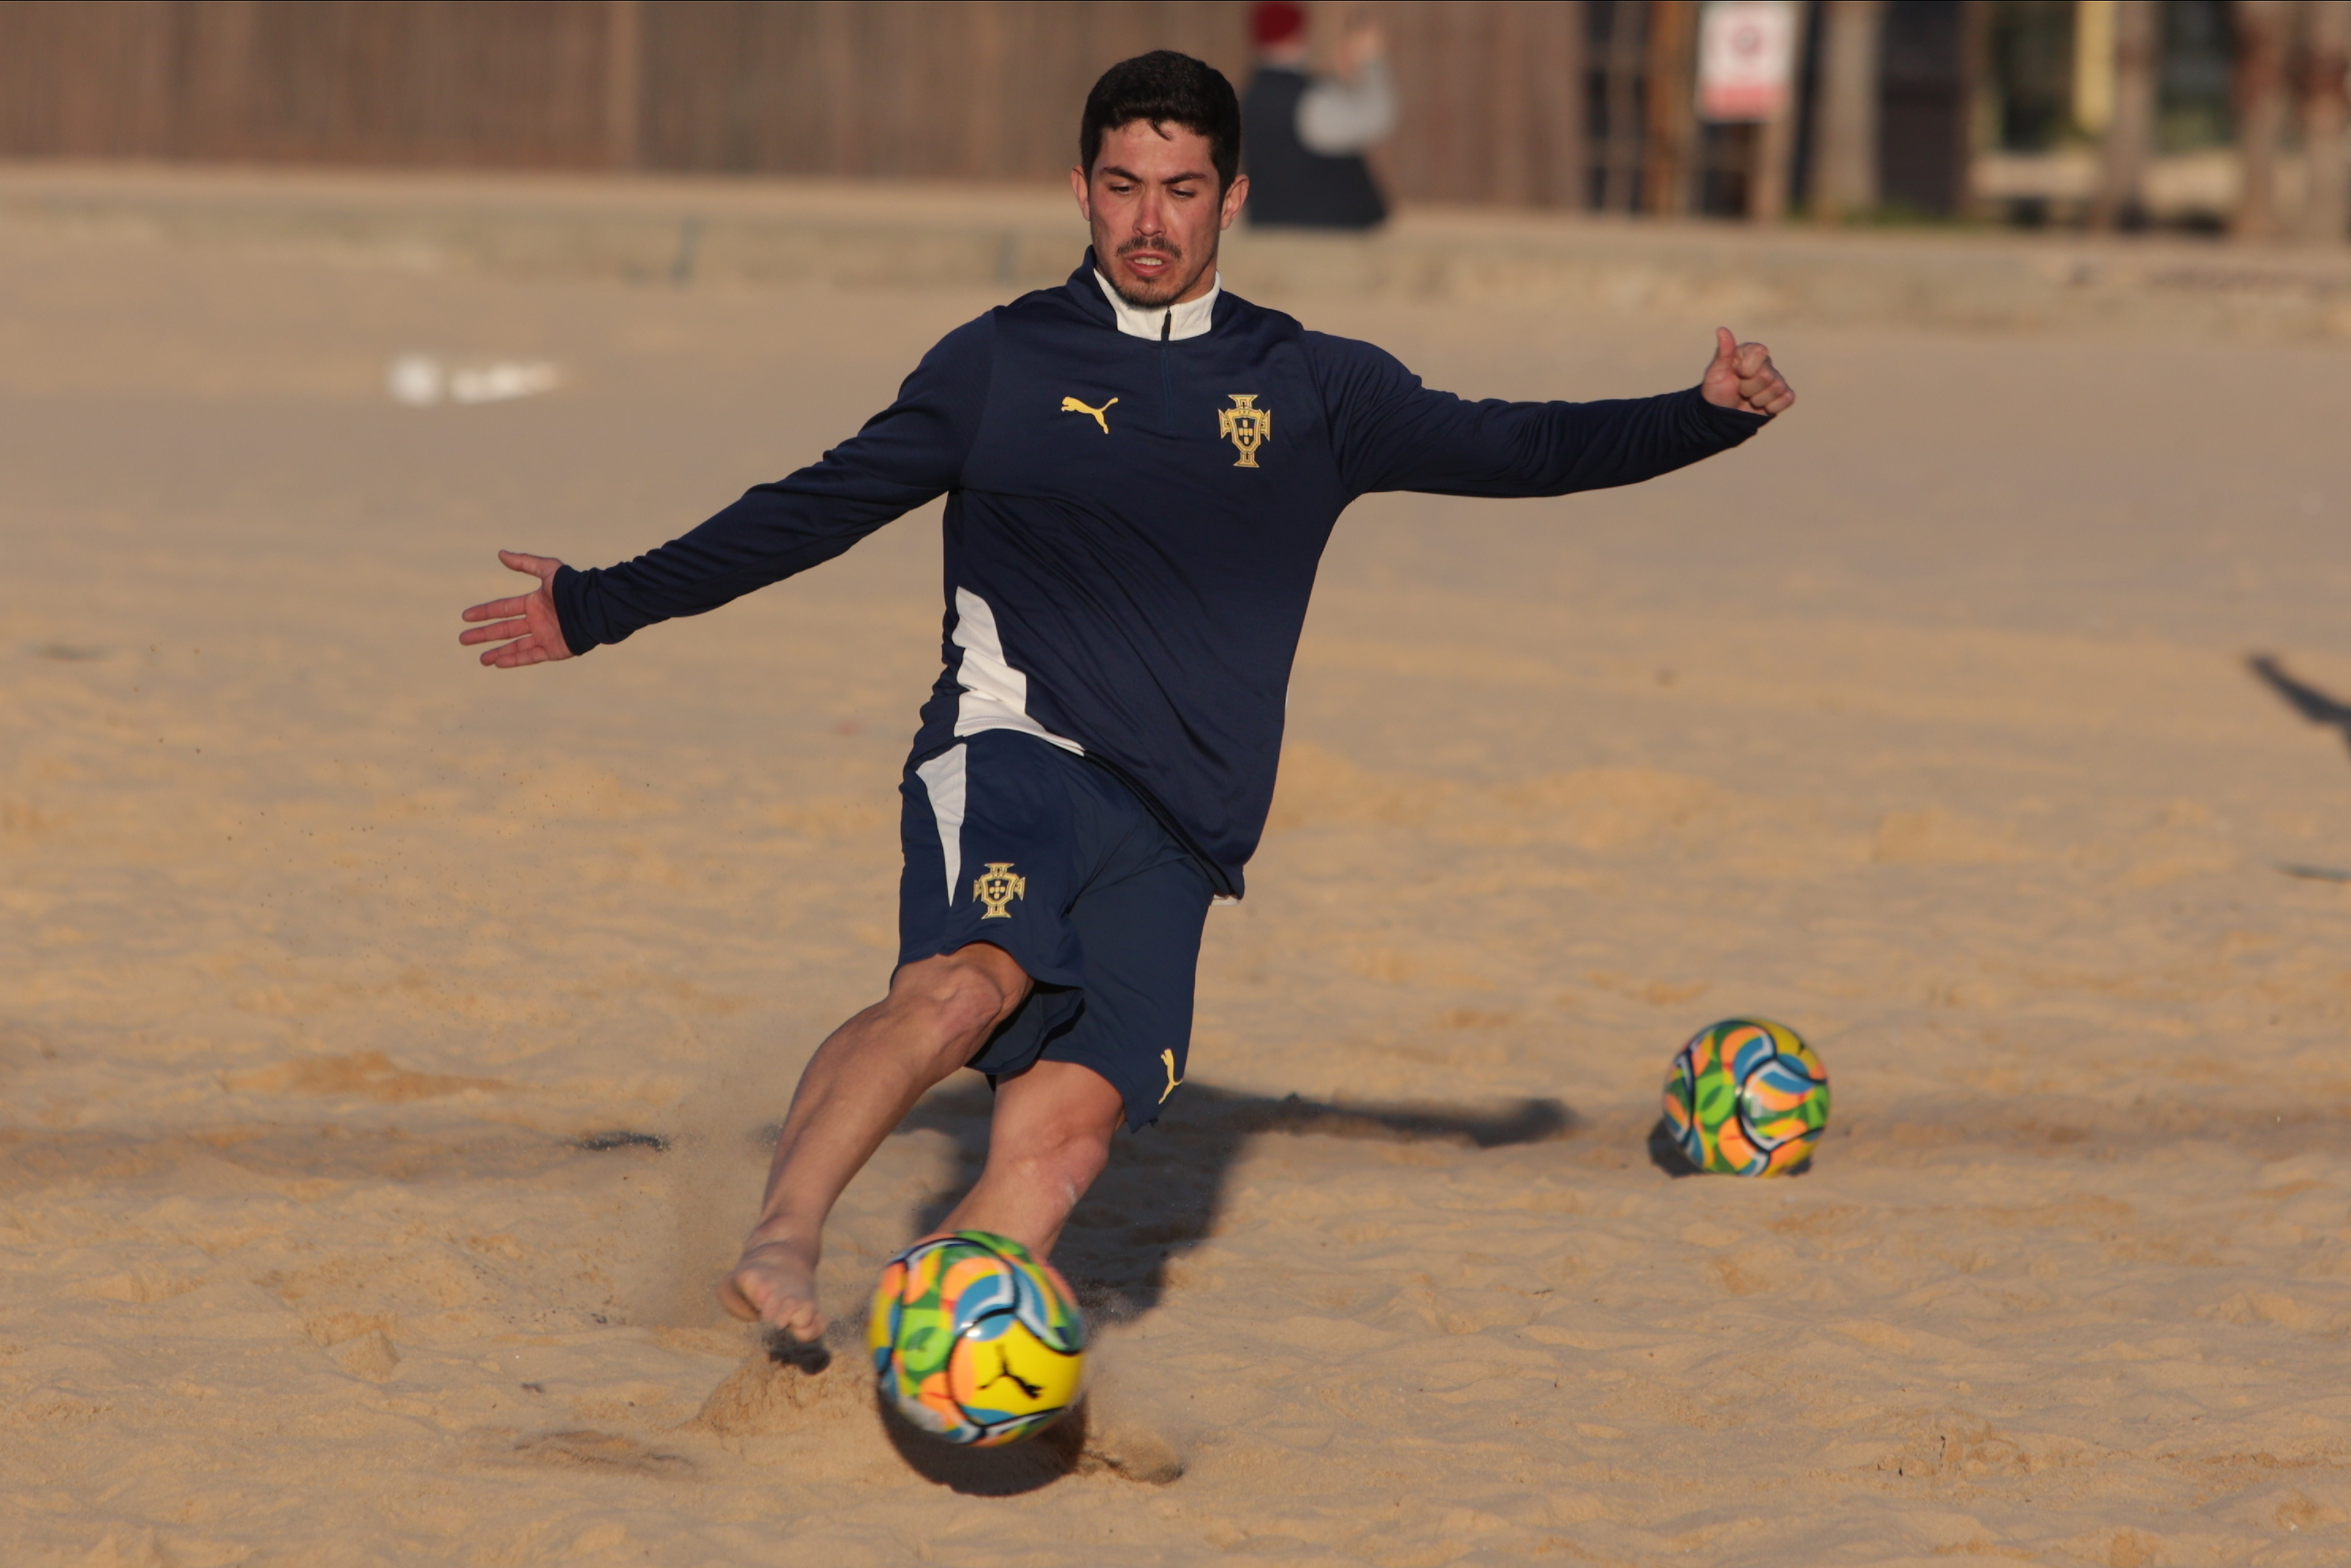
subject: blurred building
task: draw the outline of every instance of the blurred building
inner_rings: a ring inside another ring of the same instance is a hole
[[[1347,11],[1373,10],[1387,28],[1403,116],[1379,172],[1399,201],[1655,214],[2188,225],[2342,237],[2345,58],[2351,0],[1318,0],[1317,36],[1337,37]],[[1248,0],[75,0],[0,3],[0,156],[1038,180],[1057,176],[1071,162],[1077,105],[1102,68],[1152,47],[1181,47],[1245,79]],[[1701,78],[1701,46],[1735,10],[1787,44],[1786,91],[1729,110]]]
[[[1092,79],[1112,62],[1157,47],[1206,57],[1239,84],[1249,64],[1249,0],[14,0],[0,5],[0,155],[1014,179],[1057,178],[1073,159],[1078,110]],[[1390,171],[1400,190],[1421,200],[1561,204],[1573,196],[1574,51],[1573,5],[1432,0],[1383,5],[1418,131]]]
[[[1982,126],[1973,192],[1986,214],[2026,224],[2085,222],[2100,195],[2105,137],[2115,129],[2120,84],[2116,68],[2123,8],[2113,0],[2000,0],[1990,7],[1983,44],[1988,66],[1980,105]],[[2232,68],[2236,34],[2230,0],[2166,0],[2148,6],[2151,101],[2143,166],[2125,201],[2132,224],[2163,222],[2200,227],[2223,225],[2240,188]]]

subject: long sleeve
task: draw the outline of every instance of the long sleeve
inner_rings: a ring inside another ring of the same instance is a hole
[[[883,525],[956,486],[985,407],[992,360],[993,319],[984,317],[943,338],[905,381],[895,402],[816,464],[747,492],[742,498],[678,538],[616,567],[559,571],[551,588],[565,640],[574,654],[624,638],[658,621],[703,612],[836,557]]]
[[[1649,398],[1584,402],[1473,402],[1426,388],[1394,357],[1366,344],[1315,335],[1312,347],[1346,488],[1353,494],[1400,490],[1484,497],[1546,497],[1638,483],[1734,447],[1768,422],[1767,416],[1721,409],[1707,402],[1697,388]]]

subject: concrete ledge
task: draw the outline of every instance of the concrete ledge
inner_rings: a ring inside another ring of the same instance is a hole
[[[2194,241],[2105,239],[1951,231],[1829,233],[1461,211],[1414,211],[1374,237],[1236,233],[1225,267],[1235,288],[1277,306],[1341,296],[1522,304],[1591,312],[1729,320],[2001,330],[2157,333],[2315,341],[2351,340],[2351,251],[2257,249]],[[22,163],[0,164],[0,235],[46,233],[344,257],[373,264],[662,286],[822,284],[859,287],[986,282],[1010,289],[1048,285],[1065,277],[1085,238],[1064,192],[807,181],[272,172]]]

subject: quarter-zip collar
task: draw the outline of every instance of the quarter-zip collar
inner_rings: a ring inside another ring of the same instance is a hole
[[[1168,307],[1144,308],[1134,307],[1123,298],[1096,266],[1089,269],[1113,312],[1116,327],[1121,333],[1156,341],[1185,340],[1211,331],[1214,308],[1221,294],[1221,273],[1217,274],[1207,293],[1195,299]]]

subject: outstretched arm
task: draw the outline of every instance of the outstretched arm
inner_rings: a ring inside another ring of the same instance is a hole
[[[977,426],[988,383],[992,323],[984,317],[944,339],[905,381],[894,403],[820,462],[771,484],[762,485],[683,537],[616,567],[579,571],[553,559],[501,551],[505,565],[540,579],[537,591],[472,607],[462,643],[498,643],[481,655],[484,664],[513,668],[580,654],[662,620],[705,612],[748,592],[830,559],[880,527],[956,486]]]
[[[1491,497],[1547,497],[1642,482],[1740,444],[1795,400],[1761,344],[1739,345],[1727,329],[1719,329],[1715,355],[1698,386],[1656,397],[1583,402],[1473,402],[1429,389],[1391,356],[1368,345],[1322,338],[1314,345],[1346,480],[1354,494],[1395,490]]]

